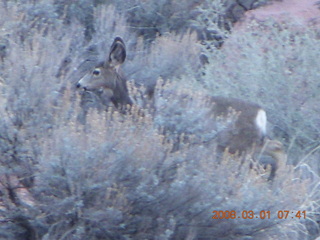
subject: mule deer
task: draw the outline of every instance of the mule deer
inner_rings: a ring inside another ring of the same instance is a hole
[[[286,162],[286,155],[282,144],[278,141],[269,139],[267,135],[267,118],[265,110],[257,104],[237,99],[217,96],[209,96],[206,92],[199,90],[194,94],[194,90],[187,87],[181,89],[181,82],[173,82],[165,85],[163,89],[158,89],[155,105],[155,122],[158,122],[173,143],[173,151],[180,149],[182,145],[190,146],[195,145],[206,145],[209,147],[216,147],[217,151],[217,160],[221,159],[222,155],[227,150],[230,154],[246,155],[251,154],[256,160],[270,160],[267,164],[271,164],[271,173],[268,179],[272,179],[279,164]],[[265,156],[271,157],[273,159],[265,158]],[[260,158],[263,154],[263,159]]]
[[[264,154],[273,158],[275,162],[271,166],[271,172],[269,176],[269,180],[273,179],[279,164],[285,163],[287,157],[282,143],[276,140],[271,140],[267,135],[267,118],[265,110],[256,104],[232,98],[216,97],[210,97],[213,105],[213,115],[219,117],[226,118],[230,111],[231,110],[235,112],[236,118],[232,124],[228,124],[226,128],[219,131],[217,140],[218,144],[218,151],[223,151],[227,148],[230,153],[236,153],[243,154],[252,153],[258,155]]]
[[[98,90],[101,96],[107,105],[111,102],[115,107],[121,110],[123,110],[128,106],[133,104],[129,96],[126,81],[119,73],[119,68],[126,59],[126,50],[125,45],[123,41],[120,37],[116,37],[110,49],[109,55],[105,61],[100,63],[89,72],[80,79],[77,84],[77,88],[81,88],[86,91]]]
[[[280,142],[275,140],[268,139],[266,127],[267,123],[266,111],[258,105],[237,99],[220,97],[209,97],[207,96],[203,99],[208,110],[207,113],[201,115],[202,117],[200,124],[204,123],[205,131],[216,128],[218,120],[218,118],[223,121],[227,119],[231,110],[235,112],[237,118],[230,124],[226,124],[225,128],[217,131],[218,151],[223,152],[226,148],[231,153],[245,154],[254,152],[264,154],[271,157],[276,161],[273,165],[269,179],[273,179],[278,164],[286,161],[286,155]],[[125,79],[119,75],[118,70],[121,64],[125,61],[126,55],[125,45],[122,39],[117,37],[112,44],[108,58],[103,62],[98,65],[77,82],[77,87],[89,91],[96,90],[100,90],[107,101],[112,102],[116,108],[121,109],[126,106],[133,104],[129,96]],[[165,104],[173,105],[170,98]],[[169,116],[174,114],[169,109]],[[176,98],[175,92],[170,95]],[[194,101],[191,96],[190,101]],[[156,113],[159,110],[155,109]]]

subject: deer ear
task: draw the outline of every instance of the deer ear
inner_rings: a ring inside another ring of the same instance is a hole
[[[116,37],[114,40],[113,44],[111,46],[108,61],[111,66],[116,67],[120,66],[125,60],[126,58],[126,50],[125,45],[123,41],[120,37]]]

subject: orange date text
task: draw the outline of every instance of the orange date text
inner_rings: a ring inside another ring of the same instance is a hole
[[[296,218],[300,219],[301,218],[306,219],[306,211],[298,211],[280,210],[275,213],[276,214],[272,216],[271,211],[260,210],[262,211],[245,210],[241,211],[229,210],[231,211],[227,210],[223,211],[222,210],[218,211],[212,211],[213,215],[212,214],[212,219],[269,219],[273,217],[273,218],[284,219],[292,219]]]

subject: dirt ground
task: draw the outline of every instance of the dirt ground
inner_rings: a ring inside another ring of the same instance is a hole
[[[271,18],[275,18],[281,21],[288,21],[286,20],[294,21],[299,24],[316,25],[320,26],[320,0],[283,0],[281,1],[276,1],[271,4],[254,10],[248,11],[245,15],[245,22],[250,20],[255,19],[259,21],[263,21]]]

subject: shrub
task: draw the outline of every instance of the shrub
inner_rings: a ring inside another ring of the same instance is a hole
[[[278,26],[270,22],[259,25],[253,25],[245,31],[240,29],[232,35],[221,50],[216,50],[212,53],[208,53],[210,64],[206,66],[203,81],[204,85],[215,95],[233,96],[259,103],[267,110],[271,127],[275,135],[287,142],[289,155],[292,162],[296,163],[305,155],[316,152],[319,135],[319,121],[316,106],[319,99],[316,93],[319,87],[317,83],[319,69],[313,60],[318,58],[318,51],[314,49],[318,46],[317,29],[298,29],[294,26]]]
[[[81,33],[83,28],[75,23],[65,27],[60,21],[35,27],[27,20],[19,24],[24,15],[21,9],[28,6],[23,4],[12,9],[0,9],[1,15],[8,17],[5,21],[1,19],[2,29],[11,46],[2,63],[0,94],[0,223],[0,236],[4,239],[197,239],[308,239],[308,233],[312,231],[313,236],[318,234],[313,213],[318,213],[319,179],[305,163],[297,172],[292,167],[282,165],[272,185],[265,178],[266,170],[257,165],[250,170],[250,155],[244,159],[226,154],[219,165],[214,149],[201,144],[184,145],[176,152],[172,151],[174,142],[166,142],[151,116],[146,113],[143,117],[137,114],[137,109],[126,115],[115,112],[99,112],[94,109],[88,109],[86,124],[79,123],[78,117],[82,110],[77,95],[71,83],[76,80],[75,70],[80,62],[85,43]],[[270,210],[270,219],[212,219],[214,210],[235,210],[239,214],[245,210],[252,210],[258,213],[263,210]],[[181,84],[182,92],[187,92],[191,99],[198,99],[198,84],[191,73],[189,77],[181,77],[180,81],[191,88]],[[307,210],[307,219],[290,218],[278,219],[277,212],[286,209],[296,212]],[[97,30],[102,38],[92,38],[93,43],[118,34],[112,31],[105,37],[108,23]],[[175,46],[185,47],[191,44],[177,44],[173,41],[167,46],[169,54]],[[166,48],[166,42],[159,37],[157,46]],[[28,26],[27,34],[22,37],[20,29],[24,26]],[[177,101],[176,96],[170,95],[169,101]],[[190,107],[199,108],[199,104],[195,101]],[[190,52],[185,51],[185,56],[193,53],[193,44]],[[128,40],[135,38],[127,32]],[[178,68],[176,73],[180,74],[184,68]],[[203,118],[201,110],[196,117]],[[107,15],[113,19],[116,13]],[[179,127],[183,133],[183,122]],[[186,37],[186,42],[193,38]],[[157,100],[162,101],[161,94]],[[204,127],[200,121],[199,128]],[[177,48],[178,53],[184,52]]]

